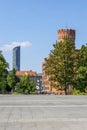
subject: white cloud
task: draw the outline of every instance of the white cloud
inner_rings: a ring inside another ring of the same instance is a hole
[[[1,51],[9,51],[13,49],[15,47],[19,46],[25,48],[23,47],[28,47],[32,45],[29,41],[26,41],[22,42],[13,42],[10,44],[6,44],[1,47],[0,48]]]

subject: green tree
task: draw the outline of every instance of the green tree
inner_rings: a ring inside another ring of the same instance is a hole
[[[78,65],[78,71],[76,79],[77,82],[76,87],[78,89],[82,92],[85,92],[85,90],[87,87],[87,46],[83,45],[79,51]]]
[[[19,79],[16,75],[16,70],[14,69],[8,73],[7,78],[7,83],[12,91],[14,92],[15,88],[17,82],[19,82]]]
[[[6,82],[6,78],[8,71],[9,65],[6,61],[2,53],[0,51],[0,80],[1,78],[0,83],[0,91],[3,91],[4,94],[4,92]]]
[[[49,79],[54,86],[55,87],[59,89],[60,88],[64,88],[67,95],[67,90],[69,85],[73,85],[74,81],[75,65],[76,55],[74,43],[71,42],[73,41],[69,38],[65,38],[64,41],[65,42],[60,42],[53,45],[54,48],[50,53],[49,57],[45,59],[45,61],[44,68],[46,73],[49,77]]]
[[[30,80],[28,75],[26,74],[25,73],[21,79],[20,84],[20,92],[23,93],[28,94],[35,93],[36,88],[34,83],[35,82]]]

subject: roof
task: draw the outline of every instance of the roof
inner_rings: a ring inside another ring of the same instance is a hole
[[[23,76],[24,74],[28,74],[30,76],[36,76],[36,72],[32,71],[16,71],[16,76]]]

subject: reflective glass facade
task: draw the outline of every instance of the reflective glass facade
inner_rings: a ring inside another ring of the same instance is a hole
[[[13,48],[13,68],[15,68],[18,72],[20,69],[20,46],[16,46],[18,47]]]

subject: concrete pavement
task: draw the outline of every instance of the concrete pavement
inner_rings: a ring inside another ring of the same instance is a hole
[[[77,96],[53,95],[0,95],[0,130],[87,130],[87,96]]]

